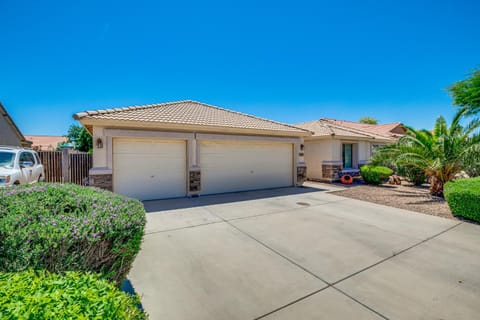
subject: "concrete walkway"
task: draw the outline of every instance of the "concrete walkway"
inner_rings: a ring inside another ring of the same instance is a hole
[[[144,202],[148,212],[147,235],[129,277],[151,319],[230,319],[477,319],[480,311],[480,226],[411,212],[336,196],[318,189],[308,188],[288,188],[254,192],[248,192],[196,198]]]

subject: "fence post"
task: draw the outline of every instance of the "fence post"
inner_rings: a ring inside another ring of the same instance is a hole
[[[71,182],[70,175],[70,153],[71,149],[69,148],[66,148],[62,149],[62,177],[63,183],[67,183]]]

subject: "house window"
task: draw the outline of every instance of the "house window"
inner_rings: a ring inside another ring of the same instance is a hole
[[[342,154],[343,168],[351,168],[353,167],[352,163],[353,157],[352,158],[353,151],[352,153],[353,148],[353,144],[343,144],[342,147]]]

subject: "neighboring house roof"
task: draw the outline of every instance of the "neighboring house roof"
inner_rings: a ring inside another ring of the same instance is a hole
[[[271,132],[281,132],[298,136],[307,136],[312,134],[309,131],[293,126],[249,115],[194,101],[188,100],[182,101],[145,105],[82,112],[74,115],[75,119],[79,120],[90,130],[88,126],[96,123],[109,122],[121,123],[125,125],[136,123],[141,123],[153,125],[174,126],[178,128],[190,126],[221,129],[233,128],[243,130],[248,130]]]
[[[2,103],[0,101],[0,116],[4,118],[5,120],[9,125],[12,131],[13,131],[20,141],[22,147],[30,147],[31,143],[30,141],[27,141],[8,113]]]
[[[323,118],[320,120],[327,122],[349,128],[360,130],[371,133],[384,136],[397,138],[405,134],[406,130],[401,122],[397,122],[385,124],[367,124],[356,122],[351,121]]]
[[[363,139],[373,139],[387,141],[391,141],[394,139],[391,137],[377,134],[369,132],[362,130],[351,128],[336,124],[330,121],[326,121],[323,119],[319,119],[321,120],[317,120],[298,124],[296,126],[313,132],[313,137],[318,137],[335,136],[344,138]]]
[[[29,135],[24,136],[30,141],[32,141],[32,147],[36,150],[40,150],[47,151],[54,150],[56,149],[58,144],[61,143],[65,142],[69,139],[68,138],[61,136],[38,135],[37,136]]]

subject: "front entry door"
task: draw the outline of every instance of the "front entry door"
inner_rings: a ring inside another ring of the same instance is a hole
[[[353,157],[352,156],[353,144],[343,144],[342,147],[343,168],[352,168],[352,161]]]

